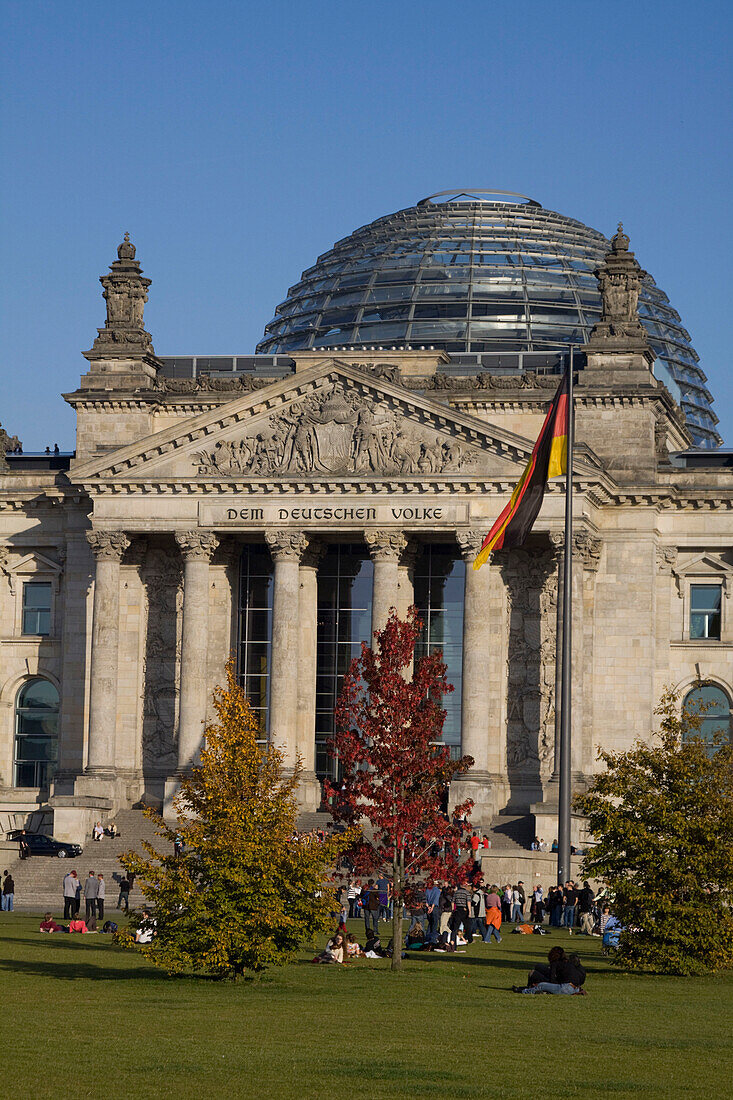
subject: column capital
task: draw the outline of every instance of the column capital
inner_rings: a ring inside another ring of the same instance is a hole
[[[96,561],[111,560],[119,563],[130,544],[130,540],[124,532],[116,531],[90,530],[86,532],[86,536]]]
[[[486,537],[484,532],[477,530],[458,530],[455,535],[460,551],[462,559],[467,563],[472,563],[478,554]]]
[[[210,562],[220,540],[213,532],[204,530],[191,530],[175,533],[175,538],[184,561],[197,561]]]
[[[301,532],[293,532],[285,530],[265,531],[265,539],[274,562],[283,561],[292,561],[299,562],[307,548],[309,543],[307,536]]]
[[[406,536],[398,531],[376,530],[366,530],[365,539],[372,561],[393,562],[398,562],[408,543]]]
[[[309,539],[307,547],[303,551],[300,563],[301,567],[316,569],[326,552],[326,547],[320,540],[314,539]]]

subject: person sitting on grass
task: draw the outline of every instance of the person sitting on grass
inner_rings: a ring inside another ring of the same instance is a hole
[[[360,945],[351,933],[346,932],[344,939],[346,955],[347,959],[362,957],[364,956],[364,952]]]
[[[43,933],[68,932],[68,928],[57,924],[53,918],[51,913],[47,912],[44,917],[44,921],[40,922],[39,931]]]
[[[548,964],[537,964],[528,977],[527,985],[524,987],[512,986],[513,993],[541,993],[575,995],[585,995],[585,991],[582,987],[586,979],[586,972],[576,954],[567,956],[563,948],[555,946],[548,953]]]
[[[142,917],[141,924],[135,934],[135,942],[143,945],[151,943],[155,934],[155,922],[151,917],[150,909],[144,908],[142,911]]]
[[[76,933],[85,934],[89,932],[89,930],[84,920],[78,916],[74,916],[71,920],[69,926],[69,933]]]
[[[377,932],[371,929],[367,931],[367,936],[364,950],[367,958],[387,958],[387,953],[383,948]]]
[[[425,947],[427,938],[420,922],[418,920],[408,932],[406,939],[406,948],[409,950],[421,950]]]
[[[344,939],[340,932],[336,932],[328,942],[323,952],[312,960],[315,963],[331,963],[344,964]]]

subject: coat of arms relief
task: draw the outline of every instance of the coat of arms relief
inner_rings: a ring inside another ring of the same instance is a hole
[[[388,405],[370,401],[361,394],[351,393],[337,383],[276,414],[241,439],[218,441],[214,447],[195,455],[200,475],[271,475],[276,473],[331,474],[429,474],[472,469],[481,453],[456,439],[442,435],[428,425],[417,424]]]

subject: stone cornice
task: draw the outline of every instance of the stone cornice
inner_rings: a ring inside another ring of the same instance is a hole
[[[289,376],[259,391],[229,400],[222,410],[222,415],[212,417],[211,411],[199,413],[184,429],[178,423],[142,441],[122,447],[111,454],[83,461],[70,471],[70,477],[81,480],[127,476],[135,467],[195,443],[200,444],[228,427],[279,411],[297,399],[306,397],[320,390],[325,382],[348,381],[352,392],[361,391],[364,395],[401,408],[407,418],[451,430],[457,439],[476,447],[490,447],[494,453],[523,464],[528,460],[532,447],[532,442],[497,425],[488,425],[455,410],[448,410],[444,404],[409,392],[401,386],[379,379],[373,380],[359,370],[340,365],[325,369],[315,365],[297,375]]]

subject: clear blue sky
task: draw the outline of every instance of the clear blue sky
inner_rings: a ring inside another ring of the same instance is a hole
[[[75,389],[104,310],[98,278],[112,260],[123,232],[129,229],[152,287],[146,318],[158,354],[250,354],[285,290],[334,241],[374,218],[450,187],[492,187],[521,192],[609,234],[622,218],[641,264],[653,274],[681,315],[705,368],[727,445],[733,444],[733,376],[731,370],[731,4],[709,0],[538,2],[519,5],[453,0],[342,2],[164,2],[101,4],[17,0],[3,4],[3,381],[0,420],[32,450],[53,442],[73,448],[73,415],[58,395]]]

